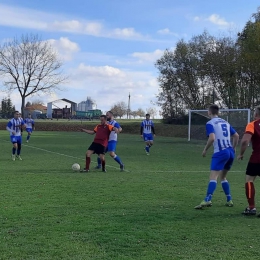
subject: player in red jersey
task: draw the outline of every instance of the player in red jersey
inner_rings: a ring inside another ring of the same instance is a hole
[[[119,129],[111,125],[107,124],[107,119],[106,115],[101,115],[100,118],[101,123],[94,128],[94,130],[92,130],[82,129],[82,131],[87,133],[90,134],[96,134],[94,140],[88,149],[86,153],[86,167],[81,171],[84,172],[89,172],[89,168],[92,154],[95,153],[100,157],[102,166],[102,171],[106,173],[105,162],[105,156],[106,148],[108,144],[109,136],[111,132],[112,131],[116,131],[114,132],[118,133]]]
[[[240,154],[238,156],[238,160],[242,160],[245,152],[250,142],[252,143],[252,150],[253,150],[246,169],[246,174],[245,187],[246,195],[248,202],[248,207],[241,214],[248,215],[256,215],[255,198],[255,191],[254,182],[257,176],[260,176],[260,106],[255,108],[254,115],[255,120],[249,123],[246,127],[246,129],[241,142]],[[260,214],[257,216],[260,217]]]

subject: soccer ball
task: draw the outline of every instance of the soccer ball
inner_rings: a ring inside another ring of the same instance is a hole
[[[72,170],[75,171],[79,171],[80,169],[80,165],[78,163],[74,163],[72,166]]]

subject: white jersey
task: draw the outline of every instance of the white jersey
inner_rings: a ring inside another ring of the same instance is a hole
[[[115,131],[111,131],[110,135],[109,136],[109,140],[107,141],[117,141],[117,133]],[[107,122],[108,124],[114,126],[112,127],[120,128],[120,126],[118,122],[114,120],[109,121]]]
[[[207,136],[208,136],[212,133],[216,134],[215,135],[215,139],[213,144],[214,148],[214,153],[216,153],[228,148],[232,148],[231,140],[230,140],[232,135],[236,133],[236,132],[227,121],[218,117],[216,117],[207,122],[206,126]]]
[[[10,120],[7,125],[6,128],[10,133],[10,137],[11,136],[13,135],[13,131],[15,133],[14,136],[21,136],[21,126],[24,125],[24,122],[22,118],[18,118],[16,119],[14,118]]]
[[[24,122],[25,122],[26,126],[26,128],[32,129],[34,124],[34,120],[31,118],[26,118]]]

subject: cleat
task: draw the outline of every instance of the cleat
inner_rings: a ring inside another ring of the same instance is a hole
[[[125,168],[124,164],[121,164],[120,167],[120,171],[123,172]]]
[[[225,206],[229,207],[233,207],[234,205],[232,200],[228,200],[230,201],[226,202]]]
[[[94,168],[97,169],[101,169],[101,165],[98,165]]]
[[[103,167],[102,172],[107,172],[105,168],[104,169]]]
[[[147,155],[149,156],[150,155],[147,151],[146,154]]]
[[[26,144],[27,143],[30,141],[26,140]]]
[[[14,162],[15,160],[15,155],[12,155],[11,157]]]
[[[241,213],[244,215],[248,216],[252,215],[256,215],[256,208],[251,209],[248,207]]]
[[[194,209],[201,209],[207,207],[211,207],[212,206],[212,202],[210,201],[206,202],[204,199],[200,204],[194,207]]]
[[[89,169],[83,168],[85,169],[80,170],[80,172],[89,172]]]
[[[15,157],[21,161],[22,159],[20,155],[19,155]]]

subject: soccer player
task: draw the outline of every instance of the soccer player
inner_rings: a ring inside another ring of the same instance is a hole
[[[29,117],[24,120],[26,127],[27,135],[26,142],[28,143],[33,130],[35,130],[34,121],[31,117],[31,115],[29,112],[28,116]]]
[[[150,153],[150,149],[153,144],[153,139],[155,135],[155,133],[154,124],[152,120],[150,120],[150,114],[146,114],[146,119],[142,121],[141,126],[140,132],[141,136],[144,140],[146,145],[145,148],[146,154],[149,155]]]
[[[92,154],[95,153],[100,157],[102,166],[102,171],[106,173],[105,162],[105,154],[106,148],[108,144],[109,136],[112,131],[114,131],[118,134],[119,129],[111,125],[107,124],[107,119],[106,115],[101,115],[100,118],[100,124],[96,126],[96,127],[92,130],[83,129],[81,130],[89,134],[96,134],[94,140],[88,149],[86,153],[86,167],[81,171],[85,172],[89,172],[89,168]]]
[[[241,141],[240,152],[238,156],[238,160],[242,160],[245,152],[250,142],[252,143],[252,153],[246,168],[245,189],[246,196],[248,201],[248,207],[241,214],[248,215],[256,215],[255,198],[255,191],[254,182],[257,176],[260,176],[260,106],[255,108],[254,115],[255,120],[249,123],[246,127],[246,129]],[[257,216],[260,217],[260,214]]]
[[[223,190],[226,196],[227,201],[225,205],[229,207],[233,206],[232,198],[230,192],[230,187],[228,182],[226,178],[227,174],[231,167],[233,163],[235,155],[235,150],[238,143],[239,137],[238,133],[232,128],[228,122],[218,117],[219,112],[219,108],[216,104],[209,106],[208,114],[211,120],[207,122],[206,126],[206,130],[208,138],[207,143],[202,153],[202,156],[205,157],[208,149],[213,145],[214,151],[211,162],[210,170],[210,180],[208,185],[206,197],[195,209],[201,209],[204,207],[208,207],[212,205],[211,199],[216,188],[218,178],[220,178]],[[233,138],[233,144],[231,144],[231,135]]]
[[[123,171],[124,171],[124,165],[120,158],[115,152],[116,152],[117,140],[117,133],[114,131],[112,131],[109,136],[108,146],[107,147],[106,151],[109,152],[110,156],[120,165],[120,170]],[[110,111],[109,110],[106,114],[107,119],[107,123],[112,126],[118,128],[118,132],[119,134],[122,130],[122,129],[118,122],[114,120],[114,116],[112,112]],[[101,160],[99,156],[97,159],[97,163],[98,163],[96,168],[99,169],[101,168]]]
[[[20,157],[22,140],[21,135],[21,130],[24,125],[24,121],[19,117],[19,113],[20,112],[16,111],[14,113],[14,118],[9,121],[6,127],[7,131],[9,131],[10,135],[10,139],[13,145],[12,154],[12,160],[15,161],[16,156],[17,158],[20,160],[22,160],[21,155]],[[16,155],[15,157],[15,153]]]

